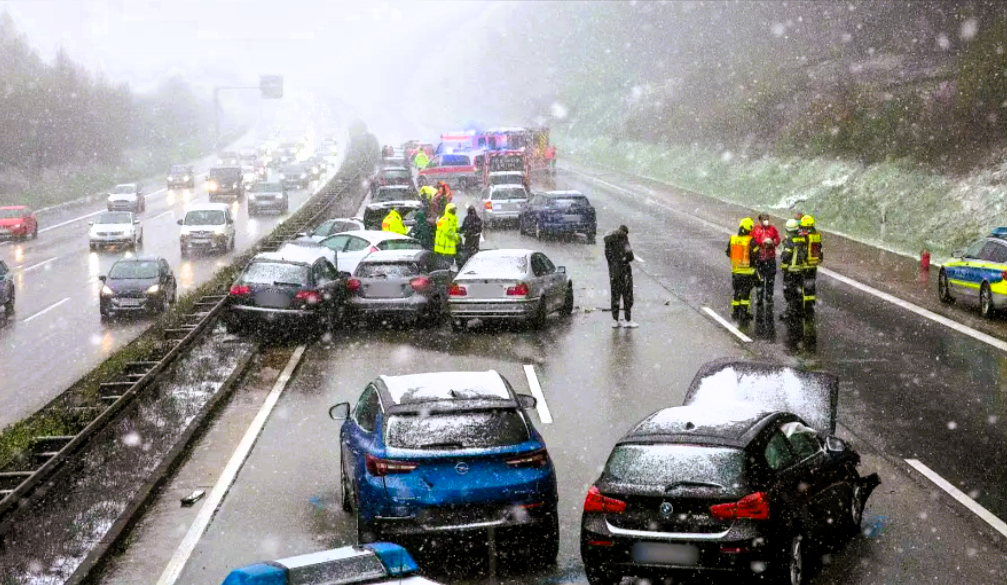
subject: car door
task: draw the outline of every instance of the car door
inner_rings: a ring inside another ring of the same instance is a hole
[[[371,383],[366,387],[353,411],[347,424],[343,426],[342,449],[342,463],[344,471],[353,485],[354,492],[358,493],[358,479],[365,474],[366,456],[374,446],[376,426],[380,409],[380,402],[378,392]]]
[[[564,273],[558,271],[554,263],[543,253],[538,253],[541,262],[544,268],[548,282],[549,291],[553,304],[553,308],[557,309],[561,306],[565,299],[565,282],[566,278]]]
[[[547,310],[551,311],[554,307],[556,303],[556,298],[554,282],[554,276],[555,268],[542,253],[535,253],[531,254],[531,270],[534,276],[534,281],[533,289],[537,291],[544,300]]]
[[[351,273],[352,274],[361,260],[370,253],[371,243],[367,240],[358,236],[351,236],[348,236],[343,255],[337,255],[337,260],[339,264],[339,270]]]
[[[963,252],[961,257],[956,261],[948,263],[944,268],[948,281],[949,288],[953,295],[957,297],[973,295],[971,286],[970,288],[969,271],[969,263],[975,261],[979,256],[986,243],[985,238],[973,243]]]
[[[5,304],[9,301],[13,287],[13,284],[11,280],[11,275],[8,267],[4,261],[0,260],[0,304]]]
[[[795,465],[797,458],[783,432],[775,425],[768,430],[768,435],[763,442],[761,466],[767,469],[766,491],[770,501],[770,509],[779,512],[774,525],[789,531],[795,519],[799,519],[807,502],[801,490],[801,476]]]
[[[798,420],[781,424],[780,430],[786,438],[796,456],[794,474],[800,478],[799,486],[807,499],[807,512],[808,528],[812,536],[822,536],[832,527],[836,527],[843,517],[844,499],[848,494],[844,485],[845,473],[839,466],[833,465],[815,431]]]
[[[332,266],[330,262],[324,258],[320,258],[315,263],[312,270],[316,287],[321,294],[326,307],[326,311],[332,314],[336,311],[340,304],[342,297],[341,291],[345,288],[341,284],[337,269]]]

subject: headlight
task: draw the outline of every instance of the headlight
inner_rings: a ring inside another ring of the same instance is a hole
[[[154,284],[156,285],[153,285],[147,289],[146,294],[151,295],[157,294],[158,293],[160,289],[158,284]]]
[[[170,181],[174,181],[174,177],[172,176],[168,176],[167,180],[170,182]]]
[[[218,184],[214,181],[210,181],[208,184],[208,190],[213,191],[217,190],[218,186]]]
[[[238,186],[237,182],[232,184],[232,189],[236,189]]]
[[[183,180],[187,181],[190,180],[190,176],[186,175],[183,178]]]
[[[112,296],[114,295],[114,291],[106,285],[102,287],[101,292],[101,296]]]
[[[221,227],[218,227],[214,228],[214,233],[217,235],[224,235],[225,229],[222,225]]]
[[[306,173],[301,173],[301,178],[305,178],[306,177]]]

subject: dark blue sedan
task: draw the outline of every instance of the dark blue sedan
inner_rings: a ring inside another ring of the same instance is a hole
[[[518,217],[519,231],[524,235],[533,235],[540,240],[544,236],[567,234],[585,234],[588,244],[594,244],[596,240],[597,227],[596,212],[586,196],[579,191],[555,191],[535,193]]]
[[[557,491],[555,469],[542,438],[525,409],[535,407],[534,397],[516,394],[508,381],[495,371],[478,372],[444,372],[397,376],[380,376],[367,385],[355,407],[343,402],[330,408],[331,418],[344,421],[341,430],[341,481],[343,510],[355,512],[359,541],[396,540],[412,536],[486,536],[493,529],[499,550],[527,551],[533,562],[545,564],[555,561],[558,551]]]

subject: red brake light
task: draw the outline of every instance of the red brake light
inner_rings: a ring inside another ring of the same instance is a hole
[[[765,520],[769,518],[769,503],[765,493],[761,492],[757,492],[744,497],[736,503],[728,503],[715,505],[710,507],[711,514],[715,519],[726,520],[731,520],[745,518],[759,520]]]
[[[429,288],[431,282],[429,278],[424,276],[420,276],[418,277],[414,278],[410,281],[410,285],[416,292],[421,292]]]
[[[379,248],[375,246],[372,245],[369,250],[370,254],[371,253],[379,251]]]
[[[295,300],[299,300],[309,304],[313,304],[321,302],[321,295],[316,291],[306,290],[302,290],[297,292],[295,296]]]
[[[585,499],[583,510],[585,512],[598,512],[610,514],[620,514],[626,511],[626,503],[620,500],[603,496],[596,486],[592,486],[589,490]]]
[[[527,296],[529,293],[529,286],[525,283],[520,283],[515,286],[507,288],[506,293],[509,296]]]
[[[365,461],[367,471],[376,477],[381,477],[394,474],[405,474],[409,473],[418,467],[418,463],[385,459],[381,459],[368,454]]]
[[[355,292],[360,289],[361,283],[358,279],[352,278],[346,281],[346,287],[349,292]]]
[[[243,295],[247,295],[251,293],[251,288],[247,285],[233,285],[230,290],[230,295],[239,296]]]
[[[546,466],[549,461],[547,449],[541,449],[533,452],[523,454],[507,459],[506,462],[509,466],[517,468],[523,468],[527,467],[536,468],[541,468]]]
[[[449,296],[467,296],[467,288],[456,283],[453,283],[449,290]]]

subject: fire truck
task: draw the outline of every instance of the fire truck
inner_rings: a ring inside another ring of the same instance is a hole
[[[483,168],[483,185],[487,187],[501,180],[510,183],[520,183],[530,188],[529,158],[525,149],[490,150],[486,152]],[[517,173],[521,174],[520,180],[515,180]],[[506,179],[503,177],[511,177]]]
[[[555,150],[550,143],[548,128],[543,127],[535,129],[515,128],[497,128],[486,130],[478,137],[477,146],[488,151],[507,150],[511,151],[523,149],[525,153],[527,173],[530,180],[540,180],[545,179],[548,183],[555,172]]]

